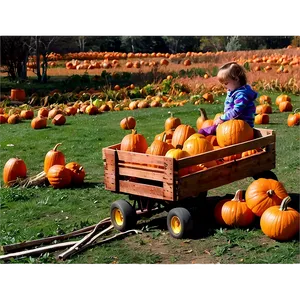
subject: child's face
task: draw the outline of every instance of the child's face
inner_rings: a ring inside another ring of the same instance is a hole
[[[239,81],[233,80],[234,79],[229,79],[223,83],[224,85],[227,89],[227,90],[232,91],[240,87]]]

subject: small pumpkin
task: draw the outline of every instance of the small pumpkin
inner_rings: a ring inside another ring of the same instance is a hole
[[[13,185],[16,179],[19,178],[26,178],[27,172],[27,168],[25,163],[22,159],[18,158],[10,158],[5,164],[3,171],[3,180],[6,185],[9,186]]]
[[[300,112],[297,112],[298,109],[296,109],[293,114],[289,114],[288,118],[287,119],[287,124],[289,127],[298,126],[300,123]]]
[[[233,199],[224,203],[221,210],[221,214],[222,218],[226,225],[231,226],[240,227],[244,227],[249,225],[254,221],[255,215],[248,207],[245,201],[242,196],[242,190],[237,190],[235,195]]]
[[[165,155],[169,150],[174,148],[172,144],[168,144],[166,141],[166,132],[162,140],[157,140],[157,139],[153,141],[149,148],[148,148],[146,153],[148,154],[161,156],[165,156]]]
[[[180,124],[181,126],[181,120],[179,118],[175,117],[174,117],[172,112],[168,112],[170,115],[170,117],[166,119],[165,124],[165,131],[168,131],[170,129],[174,129],[178,127]]]
[[[207,115],[205,109],[201,108],[199,109],[200,115],[197,119],[196,122],[196,127],[199,131],[202,127],[203,123],[207,120],[208,120]]]
[[[63,165],[60,165],[56,164],[52,166],[51,166],[47,172],[46,171],[46,176],[50,184],[55,188],[64,188],[69,186],[71,182],[72,178],[71,171],[68,169]]]
[[[166,153],[165,157],[169,157],[173,158],[177,160],[183,158],[188,157],[191,155],[186,151],[182,150],[181,146],[179,145],[177,145],[176,148],[171,149]],[[178,171],[178,176],[180,177],[189,174],[189,167],[184,167]]]
[[[262,104],[268,103],[271,104],[272,102],[271,97],[266,95],[263,95],[259,97],[259,103]]]
[[[66,122],[66,117],[62,114],[58,114],[52,119],[51,123],[57,126],[59,126],[64,125]]]
[[[45,107],[43,107],[39,109],[38,112],[38,117],[45,118],[47,118],[49,113],[49,109]]]
[[[124,136],[121,142],[120,150],[127,151],[135,152],[144,153],[147,151],[148,146],[146,138],[141,134],[138,134],[136,130],[132,130],[132,133],[128,134],[129,135]]]
[[[291,98],[287,95],[286,94],[283,94],[279,95],[276,99],[275,103],[278,107],[280,103],[286,101],[291,102]]]
[[[203,94],[202,98],[203,98],[205,102],[212,103],[214,102],[214,99],[213,94],[209,93],[204,93],[206,94]]]
[[[42,117],[36,116],[38,117],[33,118],[31,122],[31,127],[34,129],[42,129],[47,127],[47,119],[46,117]]]
[[[71,171],[71,184],[74,185],[81,185],[84,181],[85,176],[86,174],[84,168],[79,164],[75,162],[70,162],[64,166]]]
[[[7,123],[10,124],[16,124],[20,122],[20,118],[19,114],[15,114],[15,113],[11,115],[10,115],[7,120]]]
[[[22,110],[20,114],[20,117],[24,119],[29,120],[34,118],[34,113],[32,109],[24,109],[26,110]]]
[[[136,121],[134,117],[130,116],[125,118],[120,121],[120,127],[125,130],[130,130],[134,129],[136,125]]]
[[[267,104],[263,104],[256,106],[256,113],[259,114],[261,113],[270,114],[272,113],[272,109],[271,105]]]
[[[260,225],[263,232],[265,234],[271,238],[276,240],[283,241],[289,240],[295,236],[299,232],[300,216],[299,212],[292,208],[287,206],[291,199],[289,196],[282,200],[281,205],[272,206],[265,210],[261,217],[260,221]]]
[[[254,123],[257,124],[269,124],[269,115],[264,113],[261,113],[255,116],[255,118]]]
[[[266,209],[270,207],[275,205],[279,205],[284,198],[288,196],[288,194],[282,183],[276,180],[272,179],[259,178],[251,183],[248,187],[246,191],[245,198],[247,205],[252,211],[252,212],[258,216],[261,216]]]
[[[57,143],[52,150],[48,151],[45,157],[44,162],[44,172],[47,173],[50,167],[51,167],[54,165],[65,165],[65,157],[63,153],[61,151],[57,150],[58,146],[59,146],[63,143]]]
[[[279,103],[279,108],[280,112],[288,112],[293,110],[293,108],[292,104],[288,101],[283,101]]]

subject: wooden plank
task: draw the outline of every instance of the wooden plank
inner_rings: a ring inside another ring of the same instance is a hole
[[[140,164],[132,163],[125,163],[119,162],[118,164],[119,168],[123,167],[124,168],[134,169],[138,170],[142,170],[151,172],[164,173],[164,170],[161,165],[160,168],[156,167],[152,167]]]
[[[174,170],[175,159],[170,159],[166,160],[164,168],[165,168],[165,172],[164,174],[165,176],[163,184],[163,198],[169,200],[176,200],[177,196],[175,192],[176,191],[175,186],[176,186]]]
[[[116,180],[115,173],[116,175],[115,164],[115,150],[107,149],[106,148],[105,155],[106,159],[104,173],[104,181],[105,187],[107,190],[116,191]]]
[[[141,183],[128,181],[120,180],[119,185],[120,183],[120,192],[128,194],[141,196],[143,197],[147,197],[155,199],[164,199],[164,196],[163,187],[154,186],[154,185],[143,184]]]
[[[275,143],[275,136],[272,135],[268,136],[259,138],[249,141],[230,146],[226,147],[216,150],[206,152],[202,154],[180,159],[177,162],[180,169],[184,167],[211,161],[231,155],[241,153],[245,151],[255,149],[260,147],[264,147],[270,144]]]
[[[126,167],[119,167],[119,174],[122,175],[127,176],[140,178],[152,180],[161,181],[161,182],[164,181],[165,175],[163,172],[165,170],[160,170],[160,172],[149,171],[145,170],[137,169]]]
[[[177,188],[178,192],[178,198],[181,199],[199,194],[200,192],[204,191],[224,185],[247,177],[251,177],[256,174],[264,171],[273,169],[275,166],[275,160],[273,154],[262,152],[252,157],[250,156],[245,158],[230,162],[210,168],[209,169],[185,176],[180,178],[178,184]]]
[[[258,128],[254,128],[254,138],[263,137],[270,135],[275,135],[275,131],[270,129]]]
[[[132,163],[150,165],[155,165],[163,167],[167,158],[163,156],[149,155],[149,154],[133,152],[125,151],[118,150],[118,158],[120,162]]]

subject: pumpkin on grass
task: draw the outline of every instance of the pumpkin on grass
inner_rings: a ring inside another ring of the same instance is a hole
[[[71,171],[71,184],[76,185],[80,185],[84,182],[85,174],[86,176],[84,168],[79,164],[75,162],[71,162],[65,165],[65,167]]]
[[[296,111],[300,109],[299,108],[295,110],[293,114],[289,114],[288,118],[287,119],[287,125],[290,127],[296,126],[300,124],[300,112],[298,112]]]
[[[279,95],[276,99],[275,103],[278,107],[280,103],[286,101],[291,102],[291,98],[287,95],[286,94],[283,94]]]
[[[54,116],[52,120],[52,124],[57,125],[55,126],[60,126],[65,124],[66,122],[66,117],[62,114],[58,114]]]
[[[44,172],[47,173],[50,167],[51,167],[54,165],[65,165],[65,158],[64,154],[60,151],[57,150],[58,146],[59,146],[63,143],[57,143],[52,150],[48,151],[48,152],[45,157],[44,162]]]
[[[59,165],[58,164],[51,166],[46,174],[48,180],[52,187],[53,186],[55,188],[64,188],[69,186],[71,182],[72,178],[71,171],[63,165]]]
[[[125,130],[130,130],[134,129],[136,125],[136,121],[134,117],[130,116],[125,118],[120,121],[120,127]]]
[[[257,124],[269,124],[269,115],[265,113],[261,113],[255,116],[255,118],[254,123]]]
[[[282,183],[276,180],[272,179],[259,178],[251,183],[248,187],[246,191],[245,198],[247,205],[252,211],[256,216],[261,216],[266,209],[272,206],[276,205],[280,205],[281,201],[288,196],[288,194]]]
[[[27,174],[27,170],[25,162],[22,159],[18,158],[10,158],[6,163],[3,170],[3,180],[6,185],[9,186],[13,185],[17,179],[18,178],[25,178]]]
[[[229,199],[223,199],[221,200],[215,205],[214,210],[214,217],[216,222],[220,225],[221,225],[225,226],[226,224],[223,219],[222,214],[222,208],[224,204],[225,203],[231,200]]]
[[[272,206],[265,210],[261,217],[260,221],[260,225],[263,232],[265,234],[271,238],[277,240],[282,241],[289,240],[296,235],[299,231],[300,216],[299,212],[292,208],[287,206],[291,199],[289,196],[282,200],[281,205]]]
[[[240,227],[244,227],[249,225],[253,222],[255,218],[255,214],[249,209],[245,201],[242,196],[242,190],[237,190],[235,195],[233,199],[224,203],[221,210],[221,215],[223,220],[226,225],[231,226]]]
[[[40,116],[33,118],[31,122],[31,127],[34,129],[42,129],[47,127],[47,118],[45,117],[38,117]]]

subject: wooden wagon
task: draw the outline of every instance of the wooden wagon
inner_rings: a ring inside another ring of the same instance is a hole
[[[176,238],[181,238],[192,229],[192,219],[191,206],[195,206],[202,199],[206,197],[208,190],[248,177],[256,179],[261,177],[277,179],[275,174],[269,170],[275,169],[275,131],[263,129],[254,129],[255,133],[252,140],[205,153],[176,160],[168,157],[151,155],[142,153],[130,152],[120,150],[120,144],[113,145],[102,149],[104,164],[104,181],[106,189],[116,193],[129,195],[129,199],[133,201],[133,205],[124,200],[119,200],[112,203],[110,213],[112,222],[117,230],[124,231],[135,226],[138,214],[151,214],[164,210],[168,211],[167,220],[168,229],[171,235]],[[241,153],[245,151],[259,148],[263,149],[263,151],[203,170],[179,177],[180,169]]]

